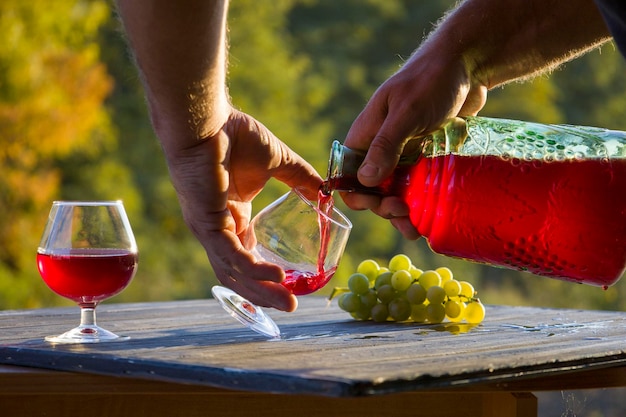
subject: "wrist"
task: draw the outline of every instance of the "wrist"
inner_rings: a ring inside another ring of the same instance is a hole
[[[160,106],[159,103],[150,102],[150,113],[154,131],[165,150],[187,149],[217,135],[229,118],[234,109],[226,99],[220,100],[210,106],[205,99],[198,96],[192,98],[190,93],[186,100],[168,102],[167,106]]]

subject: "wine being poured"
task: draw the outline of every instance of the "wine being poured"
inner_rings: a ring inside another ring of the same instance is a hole
[[[296,295],[306,295],[318,290],[328,283],[334,274],[345,247],[352,226],[350,222],[340,211],[335,208],[331,196],[320,193],[317,203],[308,200],[299,189],[295,188],[259,212],[252,220],[242,239],[244,246],[254,254],[257,259],[273,263],[281,267],[287,276],[282,284]],[[271,337],[277,337],[281,334],[274,322],[258,307],[229,290],[217,285],[212,290],[214,296],[231,315],[255,331]]]
[[[364,155],[334,143],[326,188],[401,197],[410,208],[410,221],[435,252],[472,261],[530,272],[539,275],[604,287],[614,284],[623,275],[626,264],[626,133],[579,126],[555,126],[515,121],[474,117],[453,120],[442,129],[425,138],[420,154],[405,156],[392,176],[376,188],[367,188],[358,183],[355,173]]]
[[[287,288],[295,295],[305,295],[317,291],[326,285],[334,275],[336,269],[336,265],[326,266],[326,260],[328,252],[328,247],[331,239],[332,223],[332,215],[334,208],[334,202],[332,194],[326,194],[321,187],[318,196],[318,201],[317,208],[319,212],[318,218],[319,236],[319,251],[317,257],[317,267],[316,271],[304,271],[293,269],[285,269],[286,278],[281,284]]]

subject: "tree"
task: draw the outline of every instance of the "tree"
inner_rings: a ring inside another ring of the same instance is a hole
[[[35,269],[34,255],[51,201],[59,196],[61,173],[57,162],[73,153],[93,153],[112,142],[110,119],[101,104],[111,88],[112,81],[99,59],[99,48],[95,38],[99,26],[108,18],[108,7],[104,1],[61,0],[50,3],[40,0],[25,2],[17,0],[7,0],[0,3],[0,28],[5,40],[0,47],[0,205],[4,220],[0,225],[0,306],[31,306],[39,303],[35,294],[42,294]]]
[[[54,2],[6,0],[0,3],[0,28],[6,39],[0,47],[0,206],[5,218],[0,224],[0,309],[68,303],[46,289],[36,270],[34,254],[52,199],[123,199],[139,245],[141,262],[134,282],[113,301],[140,301],[210,297],[210,287],[217,282],[202,248],[185,226],[159,145],[150,126],[141,85],[110,3],[104,0],[59,0]],[[370,0],[280,0],[272,2],[232,1],[230,13],[229,88],[234,105],[257,118],[325,175],[331,140],[343,139],[352,122],[376,88],[400,66],[454,1]],[[385,261],[398,252],[405,252],[426,269],[444,264],[476,283],[485,302],[606,308],[624,308],[626,281],[604,291],[435,255],[424,240],[407,242],[386,221],[369,212],[349,211],[337,197],[336,202],[352,221],[354,228],[335,280],[325,291],[344,280],[364,257]],[[547,76],[493,90],[482,115],[559,123],[583,124],[626,129],[622,120],[625,96],[614,92],[624,88],[624,60],[610,45],[571,63]],[[272,180],[252,205],[255,212],[287,190],[284,185]]]

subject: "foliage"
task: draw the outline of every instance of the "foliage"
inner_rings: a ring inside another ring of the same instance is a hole
[[[0,2],[0,28],[5,40],[0,47],[0,206],[5,218],[0,224],[0,308],[18,308],[69,303],[49,292],[37,274],[33,255],[52,199],[123,199],[140,247],[140,267],[133,284],[113,301],[142,301],[208,297],[215,278],[203,250],[184,225],[160,149],[151,129],[142,90],[110,2],[103,0],[58,0],[54,2],[7,0]],[[412,1],[408,0],[280,0],[269,2],[242,0],[230,4],[229,90],[235,106],[253,115],[324,174],[331,139],[342,139],[374,90],[401,65],[442,14],[455,3],[451,0]],[[337,201],[355,225],[338,273],[329,287],[341,284],[362,258],[387,260],[396,253],[405,253],[424,267],[446,265],[477,284],[484,302],[586,308],[625,309],[626,280],[606,291],[443,257],[431,252],[425,241],[405,242],[388,222],[368,212],[353,212]],[[623,114],[626,102],[625,62],[610,44],[550,74],[522,84],[512,84],[492,91],[483,115],[557,123],[587,124],[626,130]],[[254,203],[255,212],[287,190],[284,185],[272,180]]]
[[[6,290],[0,293],[0,304],[6,307],[38,305],[37,294],[42,294],[40,282],[33,271],[34,255],[45,217],[51,201],[60,195],[63,159],[73,154],[96,154],[113,141],[109,116],[101,103],[110,90],[113,82],[99,58],[99,46],[96,40],[98,28],[109,16],[107,5],[101,1],[60,0],[50,3],[41,0],[25,2],[17,0],[6,0],[0,3],[0,31],[5,35],[0,49],[0,167],[0,207],[4,220],[0,225],[0,287]]]

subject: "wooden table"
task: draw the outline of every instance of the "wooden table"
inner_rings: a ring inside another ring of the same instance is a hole
[[[626,313],[488,306],[485,322],[477,326],[449,324],[419,325],[412,323],[377,323],[356,321],[322,297],[300,297],[300,306],[295,313],[270,312],[284,334],[281,339],[269,340],[245,328],[228,316],[214,300],[207,300],[154,303],[106,304],[99,307],[99,324],[115,332],[131,336],[131,341],[89,345],[52,345],[41,340],[44,336],[63,332],[78,323],[78,308],[58,308],[0,312],[0,364],[0,408],[3,415],[52,416],[77,415],[80,409],[92,416],[299,416],[469,416],[528,417],[537,415],[537,403],[534,391],[626,386]]]

